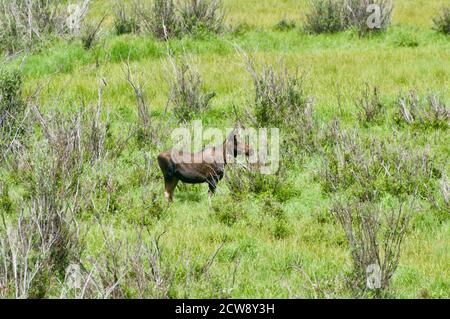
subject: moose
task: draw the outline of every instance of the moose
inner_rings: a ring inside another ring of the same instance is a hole
[[[165,188],[164,196],[169,202],[173,202],[173,193],[179,181],[190,184],[208,183],[209,189],[208,195],[211,197],[215,192],[218,182],[224,177],[224,169],[228,159],[235,158],[239,155],[249,156],[253,153],[251,147],[243,142],[239,135],[238,129],[234,129],[221,145],[214,146],[205,148],[199,152],[189,153],[173,149],[160,153],[157,158],[159,166],[164,176]]]

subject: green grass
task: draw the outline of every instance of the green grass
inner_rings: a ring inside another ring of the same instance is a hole
[[[361,39],[352,31],[331,35],[305,35],[298,28],[287,31],[274,31],[274,26],[283,18],[293,19],[302,23],[306,1],[285,0],[249,1],[227,0],[228,24],[248,23],[251,30],[239,35],[228,34],[171,40],[167,44],[146,36],[107,34],[95,49],[86,52],[78,42],[58,41],[28,56],[20,56],[9,63],[22,66],[25,77],[25,94],[32,92],[40,83],[47,83],[39,101],[48,111],[55,107],[52,102],[58,94],[68,109],[78,106],[83,99],[85,105],[97,103],[98,78],[103,77],[107,82],[104,94],[104,103],[109,109],[113,134],[119,134],[123,128],[138,122],[134,95],[125,80],[122,64],[128,59],[146,83],[144,89],[154,118],[161,118],[166,105],[168,90],[165,80],[168,64],[166,53],[168,48],[177,55],[188,54],[197,61],[207,90],[216,92],[211,109],[199,116],[207,126],[227,127],[232,125],[232,105],[244,111],[252,101],[254,93],[251,80],[235,45],[250,53],[261,63],[275,63],[282,59],[291,71],[297,68],[307,76],[306,84],[309,95],[314,96],[316,115],[322,126],[338,116],[346,128],[358,128],[363,134],[383,138],[397,134],[399,142],[423,146],[428,145],[450,176],[448,130],[418,131],[396,126],[391,119],[398,94],[415,88],[423,95],[432,92],[440,94],[448,104],[450,45],[447,37],[431,30],[431,18],[445,1],[406,0],[396,1],[393,26],[383,35]],[[239,204],[242,210],[232,222],[218,215],[208,205],[207,186],[181,186],[176,190],[174,202],[160,218],[149,216],[142,198],[146,197],[146,187],[140,183],[138,166],[146,149],[140,149],[136,142],[131,141],[119,158],[86,169],[85,176],[112,173],[116,190],[116,211],[107,213],[102,218],[113,227],[117,236],[133,238],[136,226],[144,216],[154,234],[166,231],[162,238],[164,259],[179,266],[170,297],[192,297],[205,298],[225,295],[235,298],[258,298],[319,297],[305,276],[293,267],[297,263],[329,293],[328,297],[349,297],[341,278],[351,269],[351,260],[344,233],[339,225],[329,216],[330,196],[322,192],[319,182],[314,178],[319,162],[317,155],[304,156],[289,172],[288,182],[296,195],[281,203],[286,215],[282,225],[265,211],[262,204],[264,196],[249,195]],[[422,199],[420,209],[412,216],[411,228],[405,239],[399,267],[393,278],[391,290],[395,298],[414,298],[419,297],[450,298],[450,221],[448,213],[440,216]],[[378,86],[388,108],[384,121],[368,128],[358,127],[354,102],[365,82]],[[101,233],[90,211],[85,211],[79,219],[88,230],[86,256],[97,256],[103,247]],[[226,241],[210,269],[210,279],[202,278],[192,282],[187,292],[184,285],[187,261],[200,268],[222,242]],[[93,2],[91,17],[97,17],[110,8],[109,0]],[[24,195],[20,184],[10,189],[10,196],[17,206]],[[228,190],[223,180],[212,203],[227,198]],[[0,181],[8,179],[8,173],[1,169]],[[342,110],[337,107],[337,95],[342,97]],[[163,193],[162,177],[155,183],[161,187]],[[237,266],[235,282],[231,272]]]

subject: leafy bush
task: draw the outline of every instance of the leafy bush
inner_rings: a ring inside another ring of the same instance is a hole
[[[434,18],[433,19],[433,24],[434,24],[433,28],[437,31],[446,34],[450,34],[450,7],[444,7],[439,15]]]
[[[278,171],[273,174],[263,174],[261,171],[260,164],[250,165],[248,167],[238,163],[228,165],[225,176],[225,180],[233,198],[240,201],[251,193],[258,195],[271,195],[280,201],[284,201],[290,198],[294,193],[290,186],[286,181],[287,175],[284,167],[280,167]]]
[[[397,33],[394,33],[394,37],[393,41],[396,46],[401,47],[416,47],[420,45],[419,40],[417,36],[417,34],[413,28],[406,27],[402,27]]]
[[[0,126],[5,120],[8,115],[12,116],[22,109],[24,103],[21,96],[22,88],[22,76],[20,71],[16,69],[14,70],[4,68],[0,68]]]

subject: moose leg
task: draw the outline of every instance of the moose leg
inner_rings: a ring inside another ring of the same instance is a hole
[[[174,190],[178,182],[178,179],[174,178],[172,179],[166,179],[165,182],[165,190],[164,195],[168,202],[172,202],[173,200],[173,196]]]
[[[212,196],[216,193],[215,192],[217,186],[217,182],[213,181],[209,181],[211,182],[208,182],[209,189],[208,194],[208,201],[210,207],[211,205],[211,200]]]

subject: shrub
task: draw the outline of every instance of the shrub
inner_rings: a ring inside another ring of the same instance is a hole
[[[205,31],[216,33],[220,32],[223,28],[224,13],[222,7],[222,0],[185,0],[183,4],[180,8],[180,19],[181,29],[183,33],[193,33],[193,34]]]
[[[25,103],[22,97],[22,73],[18,70],[13,70],[0,67],[0,151],[4,157],[6,156],[7,148],[15,147],[13,141],[17,142],[17,138],[22,129],[20,124],[24,116]],[[0,161],[4,158],[0,158]]]
[[[21,96],[22,90],[22,76],[20,70],[12,70],[4,68],[0,68],[0,128],[5,120],[6,121],[6,117],[14,117],[14,115],[22,110],[24,103]]]
[[[80,36],[84,49],[88,50],[94,47],[97,43],[98,42],[100,29],[105,17],[104,17],[97,23],[85,22],[82,27]]]
[[[116,5],[116,9],[114,11],[114,29],[116,34],[119,35],[131,33],[137,33],[139,30],[139,24],[137,19],[135,15],[133,15],[123,2],[117,1]]]
[[[139,1],[135,2],[135,13],[140,19],[144,30],[154,35],[156,38],[165,40],[177,36],[179,33],[179,24],[176,12],[176,8],[173,0],[154,0],[153,3],[143,2]]]
[[[330,211],[344,230],[350,248],[353,265],[353,272],[350,278],[351,287],[357,296],[364,296],[369,295],[368,290],[372,292],[376,297],[381,297],[389,287],[391,279],[399,263],[401,252],[401,245],[408,227],[409,215],[404,212],[402,205],[395,209],[386,212],[381,208],[370,203],[353,202],[347,203],[335,202]]]
[[[417,34],[414,29],[410,28],[403,27],[403,28],[399,30],[399,32],[394,35],[394,41],[393,41],[396,46],[403,47],[416,47],[420,45],[419,40],[417,36]]]
[[[296,24],[295,21],[291,20],[283,19],[275,25],[275,30],[280,31],[288,31],[296,28]]]
[[[220,32],[223,28],[224,13],[223,13],[221,0],[187,0],[176,2],[172,0],[154,0],[151,6],[147,3],[137,2],[135,6],[136,15],[139,16],[145,30],[155,36],[156,38],[165,40],[186,34],[196,34],[206,31],[216,33]]]
[[[226,182],[233,198],[239,201],[250,193],[258,195],[273,195],[277,200],[282,201],[286,200],[292,196],[294,192],[286,181],[287,175],[284,167],[280,167],[278,171],[272,174],[263,174],[261,171],[260,164],[249,165],[248,167],[238,163],[233,164],[228,164],[225,177]],[[281,160],[279,164],[283,163]]]
[[[329,137],[333,146],[325,147],[323,157],[324,162],[319,172],[320,181],[325,192],[333,193],[345,191],[363,201],[368,201],[378,199],[385,193],[389,193],[400,198],[409,195],[417,195],[427,199],[434,179],[441,177],[441,172],[436,167],[436,163],[427,150],[412,150],[404,146],[399,146],[393,141],[382,142],[368,138],[364,139],[354,132],[342,132],[337,128]]]
[[[396,120],[399,123],[405,123],[416,127],[423,128],[433,127],[434,128],[442,128],[444,129],[448,128],[450,117],[450,111],[444,103],[437,96],[432,94],[424,98],[419,97],[416,92],[410,91],[408,95],[399,97],[398,104],[399,109],[397,113]]]
[[[213,213],[215,218],[222,223],[228,226],[231,226],[237,222],[245,217],[242,206],[239,201],[235,200],[237,198],[231,198],[223,197],[221,198],[214,198],[212,205]]]
[[[309,2],[310,12],[306,14],[306,20],[304,28],[306,32],[318,34],[321,33],[332,33],[345,30],[347,27],[346,23],[345,0],[315,0]]]
[[[315,151],[318,145],[317,136],[318,126],[314,116],[313,99],[306,94],[304,79],[298,72],[294,73],[289,71],[281,62],[275,67],[271,65],[263,66],[262,71],[257,70],[254,62],[246,55],[247,68],[252,78],[255,92],[255,98],[253,102],[253,114],[247,114],[247,119],[253,122],[252,125],[266,128],[273,127],[283,129],[282,141],[286,156],[296,156],[300,153],[304,154]]]
[[[261,208],[264,214],[268,215],[269,219],[269,223],[265,217],[264,222],[269,224],[270,230],[275,239],[281,240],[289,236],[290,232],[289,225],[286,219],[286,215],[284,210],[280,202],[275,198],[271,196],[267,196],[269,197],[264,198],[263,204]]]
[[[361,36],[371,32],[385,31],[388,27],[391,21],[392,9],[392,5],[391,0],[319,0],[310,2],[310,11],[306,16],[305,31],[312,33],[330,33],[342,31],[354,27]],[[375,10],[368,10],[372,4]]]
[[[52,34],[56,35],[60,35],[68,31],[73,34],[78,35],[80,25],[86,14],[90,0],[85,0],[78,5],[70,5],[66,8],[64,2],[56,0],[0,0],[0,51],[5,51],[8,53],[14,53],[23,49],[30,49],[39,44],[47,37]]]
[[[365,88],[360,97],[356,102],[357,107],[359,108],[358,119],[360,123],[367,125],[367,124],[375,121],[381,114],[384,110],[384,106],[381,102],[379,94],[379,91],[377,87],[375,87],[371,90],[370,86],[366,83]]]
[[[247,68],[252,78],[255,91],[254,114],[257,124],[262,127],[277,127],[284,126],[289,127],[293,120],[302,113],[304,112],[308,105],[309,99],[305,94],[304,90],[303,79],[296,74],[292,74],[281,62],[277,68],[271,65],[263,67],[261,72],[258,71],[253,61],[247,58]]]
[[[170,76],[168,80],[169,90],[169,104],[172,104],[174,114],[179,122],[187,122],[202,112],[208,109],[211,99],[215,96],[215,92],[211,92],[206,94],[203,91],[203,82],[200,74],[195,65],[189,62],[185,58],[177,61],[171,60],[172,68]]]
[[[345,4],[347,8],[346,15],[347,25],[350,27],[355,27],[361,36],[365,35],[371,32],[375,32],[386,31],[391,22],[393,7],[391,0],[346,0]],[[369,10],[371,5],[374,10]]]
[[[33,197],[31,206],[23,207],[18,216],[17,222],[13,222],[1,212],[2,223],[0,227],[0,295],[4,298],[42,298],[46,297],[51,285],[56,283],[55,279],[64,277],[64,272],[71,261],[79,257],[83,248],[78,235],[78,230],[73,218],[72,212],[68,209],[58,210],[50,205],[54,202],[48,197],[37,196]],[[51,201],[46,202],[47,198]]]
[[[433,24],[434,24],[433,28],[437,31],[446,34],[450,34],[450,7],[445,7],[441,10],[440,14],[433,19]]]

